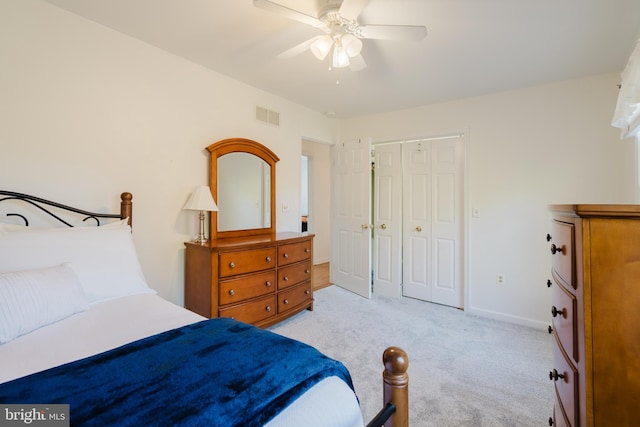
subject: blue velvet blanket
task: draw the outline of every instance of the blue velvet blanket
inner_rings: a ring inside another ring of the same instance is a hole
[[[207,320],[152,336],[94,356],[11,381],[0,385],[0,402],[28,404],[70,404],[71,425],[194,426],[262,426],[317,382],[329,376],[339,376],[353,389],[349,373],[341,363],[327,357],[308,345],[234,320],[222,318]]]

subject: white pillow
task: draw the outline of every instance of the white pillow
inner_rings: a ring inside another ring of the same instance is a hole
[[[83,289],[90,303],[94,303],[122,296],[143,293],[156,293],[148,287],[138,260],[129,227],[119,227],[39,228],[23,231],[0,232],[0,273],[40,268],[65,263],[69,263],[78,276]]]
[[[41,269],[4,273],[0,274],[0,345],[44,326],[58,321],[89,308],[88,302],[84,294],[78,277],[68,264]]]

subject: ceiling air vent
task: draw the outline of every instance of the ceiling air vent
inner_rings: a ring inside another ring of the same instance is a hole
[[[255,114],[256,120],[276,126],[279,126],[279,113],[260,106],[256,106]]]

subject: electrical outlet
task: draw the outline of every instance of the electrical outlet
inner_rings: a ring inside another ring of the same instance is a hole
[[[501,285],[505,283],[505,276],[502,274],[498,274],[497,279],[497,284],[499,284]]]

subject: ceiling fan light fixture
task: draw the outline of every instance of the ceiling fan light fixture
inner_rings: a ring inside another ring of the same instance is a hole
[[[357,37],[352,34],[344,34],[341,38],[341,44],[345,51],[348,56],[352,58],[359,55],[361,53],[363,45],[362,41]]]
[[[349,57],[344,47],[336,44],[334,47],[332,55],[332,68],[341,68],[349,66]]]
[[[310,44],[310,49],[314,56],[319,60],[323,61],[331,50],[331,48],[333,41],[331,37],[326,35],[317,38]]]

